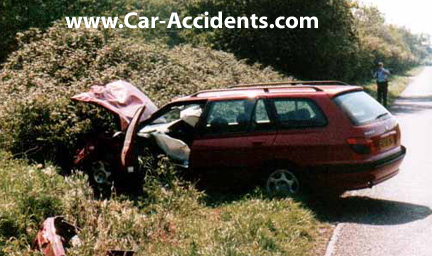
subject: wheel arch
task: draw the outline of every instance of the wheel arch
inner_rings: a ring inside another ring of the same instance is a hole
[[[273,160],[272,160],[264,162],[264,167],[266,174],[269,174],[277,169],[287,169],[294,172],[299,175],[301,175],[303,168],[299,165],[292,161],[283,159],[275,159]]]

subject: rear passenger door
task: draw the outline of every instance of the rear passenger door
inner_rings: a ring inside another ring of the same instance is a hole
[[[287,161],[300,166],[306,166],[315,161],[319,161],[325,154],[328,149],[328,138],[326,138],[324,130],[327,128],[327,119],[318,105],[313,100],[300,98],[276,98],[271,100],[274,110],[275,118],[279,131],[274,144],[275,159],[281,162]]]

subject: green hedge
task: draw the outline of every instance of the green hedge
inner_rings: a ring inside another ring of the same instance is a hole
[[[184,40],[198,45],[207,44],[216,49],[232,52],[237,56],[248,59],[252,62],[258,62],[270,65],[283,72],[301,79],[315,80],[324,79],[337,79],[349,82],[361,82],[367,80],[371,77],[371,69],[376,67],[377,62],[382,61],[395,72],[401,73],[420,63],[427,55],[427,37],[414,34],[406,29],[385,23],[384,16],[376,8],[359,5],[356,1],[346,0],[327,0],[317,1],[295,0],[257,0],[253,1],[235,0],[201,0],[197,1],[186,1],[185,13],[194,16],[209,11],[211,16],[216,16],[218,11],[223,11],[224,16],[250,16],[254,14],[259,17],[264,16],[268,17],[268,22],[273,23],[277,17],[284,16],[316,16],[319,20],[319,29],[268,29],[205,29],[183,30],[181,34]]]

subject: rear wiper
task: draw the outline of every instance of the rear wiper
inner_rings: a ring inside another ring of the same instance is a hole
[[[379,115],[378,115],[375,120],[377,120],[389,114],[390,113],[383,113]]]

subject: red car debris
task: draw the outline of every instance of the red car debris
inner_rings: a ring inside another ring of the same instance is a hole
[[[41,251],[45,256],[66,256],[65,248],[71,244],[73,246],[79,246],[81,242],[77,235],[78,229],[73,225],[65,221],[63,217],[56,216],[58,217],[51,217],[46,219],[41,226],[33,242],[32,249]],[[133,256],[135,252],[128,250],[110,250],[106,252],[106,256]]]
[[[65,256],[65,247],[74,236],[76,236],[76,228],[71,224],[67,222],[61,217],[50,217],[45,220],[37,234],[35,239],[33,243],[33,249],[41,251],[44,255],[49,256]]]

